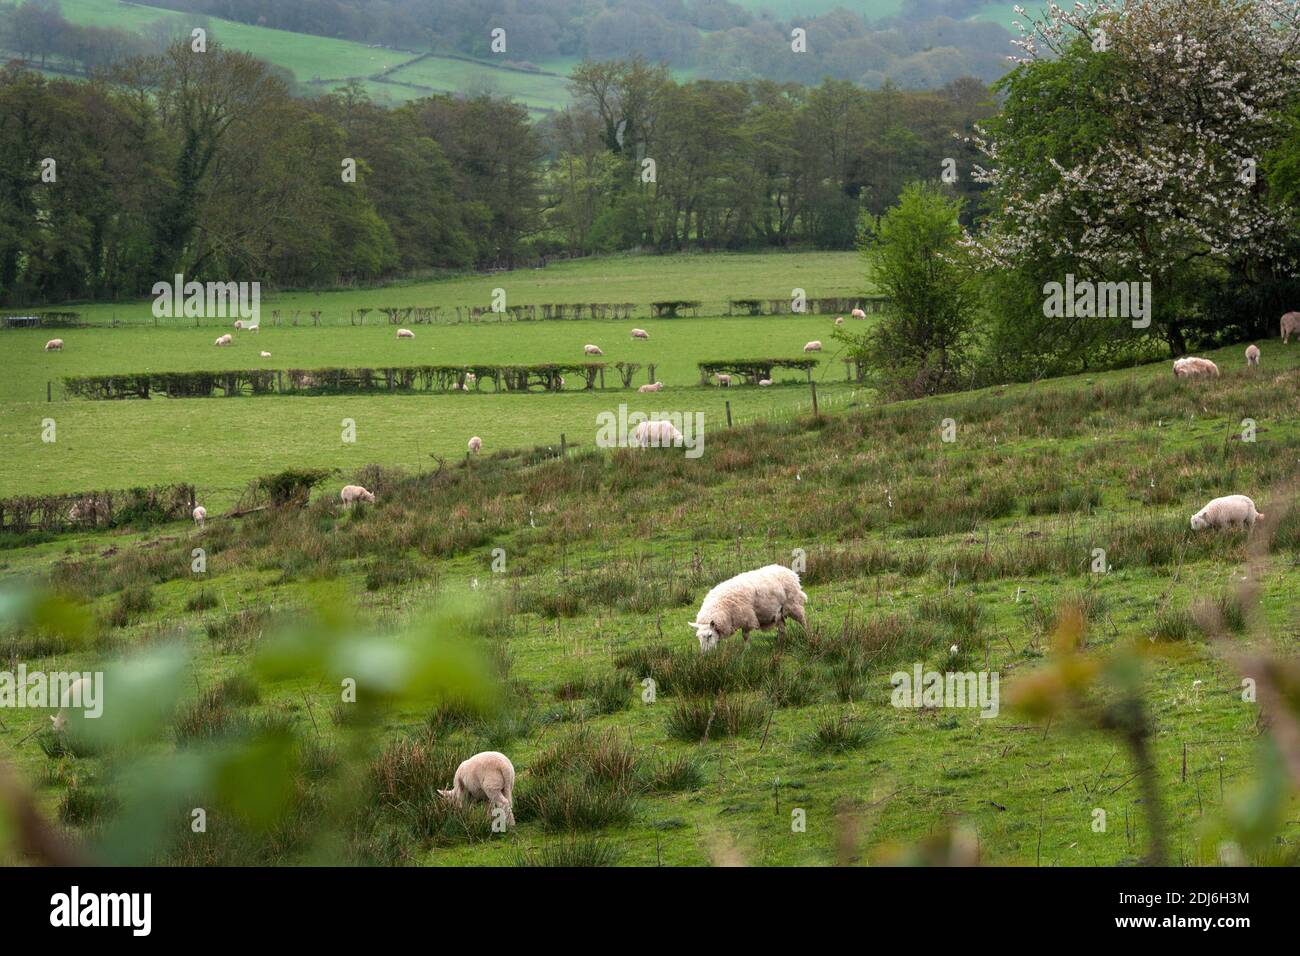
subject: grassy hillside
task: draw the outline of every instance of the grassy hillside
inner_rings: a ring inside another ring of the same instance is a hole
[[[178,641],[192,656],[189,700],[154,751],[164,754],[271,724],[304,741],[290,815],[261,840],[230,824],[193,841],[178,823],[170,860],[289,862],[319,853],[324,809],[341,786],[367,808],[342,823],[359,858],[438,865],[567,860],[697,864],[720,858],[763,864],[889,861],[897,849],[968,826],[986,862],[1063,865],[1135,863],[1146,849],[1152,816],[1121,738],[1068,718],[1037,724],[1011,705],[1009,687],[1059,659],[1051,644],[1070,603],[1086,619],[1081,658],[1099,662],[1132,648],[1141,652],[1141,688],[1173,864],[1212,863],[1215,845],[1200,838],[1257,779],[1258,712],[1203,632],[1216,607],[1234,650],[1295,649],[1300,515],[1286,508],[1300,446],[1297,350],[1265,343],[1263,370],[1247,373],[1236,348],[1214,355],[1226,374],[1213,382],[1175,382],[1166,364],[709,433],[706,455],[693,461],[672,450],[593,453],[531,466],[502,455],[413,480],[375,475],[379,504],[341,512],[331,489],[309,508],[129,535],[76,537],[2,552],[0,575],[51,574],[54,585],[93,606],[99,635],[83,650],[34,631],[9,635],[11,654],[53,670]],[[390,634],[460,595],[486,594],[503,605],[482,639],[508,683],[503,709],[484,717],[455,710],[385,710],[367,772],[355,779],[342,770],[356,740],[327,673],[250,690],[245,673],[289,609],[312,605],[322,589],[347,597],[364,627]],[[810,624],[700,656],[686,622],[711,584],[743,569],[801,554]],[[43,738],[51,756],[29,742],[16,757],[49,812],[87,833],[112,816],[123,768],[102,756],[73,756]],[[450,814],[433,795],[460,758],[481,749],[505,750],[518,767],[515,831],[494,836],[481,813]],[[998,671],[1004,684],[1000,714],[985,720],[969,709],[891,707],[889,675],[914,667]],[[1258,604],[1238,595],[1248,540],[1244,533],[1192,533],[1186,518],[1212,496],[1251,493],[1272,522],[1255,530],[1272,555],[1258,566]],[[1254,861],[1294,860],[1300,822],[1287,804],[1275,843],[1249,853]],[[6,721],[15,739],[46,719],[28,710]],[[1244,416],[1258,420],[1257,441],[1236,441]],[[207,550],[207,573],[191,574],[191,548]],[[1089,571],[1096,547],[1104,548],[1107,574]],[[956,421],[956,441],[941,441],[942,419]],[[805,811],[807,830],[791,829],[791,809]],[[658,686],[652,703],[641,697],[645,677]],[[504,549],[504,571],[492,573],[494,548]]]

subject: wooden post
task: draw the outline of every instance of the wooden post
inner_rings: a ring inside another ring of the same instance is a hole
[[[47,379],[47,402],[52,402],[52,382]]]
[[[277,370],[277,389],[278,393],[283,394],[282,370]]]
[[[730,402],[731,401],[727,400],[725,402],[727,425],[729,429],[732,427],[732,420]]]
[[[561,457],[565,458],[567,454],[567,444],[565,434],[561,432]]]
[[[819,416],[817,400],[816,384],[815,381],[810,381],[812,404],[814,418]]]

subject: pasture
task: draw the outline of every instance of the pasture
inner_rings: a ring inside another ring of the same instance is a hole
[[[352,849],[362,860],[438,865],[587,862],[638,864],[889,862],[961,826],[975,831],[985,862],[1056,866],[1133,864],[1144,854],[1148,816],[1121,739],[1070,718],[1040,724],[1013,707],[1008,687],[1048,666],[1064,607],[1080,607],[1090,660],[1137,649],[1171,863],[1212,863],[1215,836],[1259,780],[1254,709],[1241,701],[1238,676],[1208,638],[1207,607],[1224,608],[1233,649],[1295,651],[1300,514],[1280,515],[1254,603],[1238,595],[1248,538],[1192,533],[1186,515],[1227,489],[1252,492],[1266,512],[1279,508],[1300,447],[1295,380],[1300,350],[1270,342],[1260,372],[1242,369],[1238,347],[1210,354],[1225,371],[1218,381],[1175,382],[1166,364],[874,407],[860,405],[726,431],[711,421],[706,455],[694,462],[673,451],[587,451],[536,466],[492,456],[414,481],[389,473],[376,506],[340,510],[332,484],[311,507],[210,524],[60,539],[4,551],[0,573],[12,578],[39,572],[93,609],[98,635],[83,649],[19,632],[10,650],[51,669],[111,659],[172,641],[188,650],[193,680],[168,744],[268,721],[333,754],[346,749],[350,726],[324,680],[310,674],[252,695],[234,694],[281,613],[311,609],[325,591],[346,599],[363,627],[395,634],[427,610],[470,594],[503,607],[489,636],[511,691],[492,716],[388,709],[361,794],[373,807]],[[790,558],[805,553],[810,625],[701,658],[685,622],[710,584],[741,569]],[[484,748],[509,752],[519,771],[514,832],[494,836],[474,817],[451,817],[408,774],[446,776],[458,757]],[[96,755],[50,757],[30,743],[17,756],[50,813],[91,834],[111,813],[119,784],[111,764]],[[337,772],[311,758],[292,817],[270,842],[222,831],[198,847],[181,839],[162,856],[174,862],[290,862],[315,852],[316,808]],[[953,664],[1002,674],[1001,713],[890,706],[890,673]],[[111,428],[115,416],[175,407],[191,418],[318,405],[331,421],[359,399],[272,398],[76,404]],[[618,397],[597,395],[443,397],[436,407],[532,409]],[[284,463],[309,464],[312,442],[344,473],[376,456],[347,453],[325,433],[284,450]],[[1251,851],[1257,863],[1292,857],[1300,829],[1293,806],[1279,822],[1280,843]],[[259,454],[247,433],[192,469],[217,474],[222,456]],[[211,558],[202,577],[190,573],[190,548],[202,544]],[[1234,440],[1246,415],[1258,421],[1256,442]],[[43,716],[18,713],[11,732],[25,735]],[[1107,572],[1089,569],[1096,546],[1107,549]],[[647,675],[660,686],[652,704],[639,695]],[[958,422],[956,441],[942,442],[939,422]],[[791,829],[791,810],[805,812],[806,830]],[[1111,823],[1100,833],[1092,826],[1100,806]],[[421,398],[366,399],[414,406]],[[671,406],[675,389],[651,397]],[[507,563],[494,574],[493,548]]]

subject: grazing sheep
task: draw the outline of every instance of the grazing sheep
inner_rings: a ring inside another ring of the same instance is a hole
[[[461,763],[456,770],[452,790],[437,790],[440,796],[458,808],[463,807],[467,798],[486,801],[494,811],[498,808],[504,811],[505,822],[509,826],[515,825],[512,809],[512,793],[515,771],[511,762],[505,755],[494,751],[479,752]]]
[[[680,446],[683,436],[671,422],[666,420],[653,420],[639,423],[634,430],[632,436],[632,443],[640,447],[665,447]]]
[[[1260,358],[1260,351],[1256,345],[1252,344],[1247,347],[1245,354],[1248,367],[1253,366],[1258,366]]]
[[[66,710],[78,701],[83,705],[88,704],[87,694],[93,694],[94,691],[91,678],[84,676],[79,678],[66,688],[61,698],[61,706],[56,716],[50,717],[54,731],[61,731],[66,727],[67,721]]]
[[[586,344],[584,347],[584,353],[588,355],[594,355],[596,356],[603,355],[603,351],[597,346],[593,344]]]
[[[737,575],[715,586],[705,597],[695,620],[690,626],[694,628],[702,653],[716,646],[719,640],[739,630],[747,643],[750,630],[766,630],[775,626],[780,634],[784,634],[784,621],[790,617],[807,627],[804,603],[808,597],[801,589],[798,575],[787,567],[773,564]]]
[[[1208,528],[1221,529],[1235,527],[1253,527],[1256,520],[1265,516],[1257,512],[1253,500],[1247,496],[1238,494],[1221,497],[1212,500],[1189,520],[1193,530],[1203,530]]]
[[[271,357],[271,352],[262,350],[260,353],[260,357],[267,358]]]
[[[631,332],[631,337],[635,339],[648,339],[649,337],[648,333],[644,330],[635,327]]]
[[[1217,365],[1212,361],[1197,357],[1183,357],[1173,362],[1173,372],[1176,378],[1190,378],[1203,376],[1218,377],[1219,373]]]
[[[643,385],[638,388],[638,393],[651,393],[660,391],[663,387],[662,381],[649,384]]]
[[[233,325],[233,328],[237,330],[243,330],[245,327],[243,320],[236,320]]]
[[[64,346],[64,341],[60,338],[56,338],[48,341],[44,347],[44,351],[62,351]]]
[[[410,330],[402,328],[397,330],[396,337],[399,339],[414,339],[414,333]]]
[[[481,451],[482,445],[482,439],[478,436],[474,436],[469,439],[467,447],[470,452],[477,454]]]
[[[1294,333],[1300,333],[1300,311],[1293,311],[1285,314],[1281,317],[1281,334],[1283,343],[1288,343],[1290,335]]]
[[[200,529],[204,527],[207,514],[205,507],[201,506],[194,507],[192,514],[194,520]]]
[[[834,324],[837,326],[841,326],[845,323],[843,317],[836,317]]]
[[[767,387],[772,385],[773,383],[771,379],[762,379],[757,383],[761,387]]]
[[[340,496],[344,505],[349,506],[358,501],[365,501],[371,503],[375,503],[375,496],[363,487],[358,485],[347,485],[341,491]]]
[[[215,346],[227,346],[233,343],[233,336],[228,333],[217,338],[214,343]]]
[[[731,375],[722,373],[717,373],[716,378],[719,386],[724,387],[730,386],[732,379]]]
[[[852,318],[857,319],[865,319],[866,315],[864,311],[859,308],[854,308],[851,312]]]
[[[822,344],[820,340],[816,340],[806,343],[803,349],[807,354],[809,352],[822,351]]]

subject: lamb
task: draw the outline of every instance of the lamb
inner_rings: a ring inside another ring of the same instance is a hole
[[[482,445],[482,439],[478,436],[473,436],[469,439],[467,447],[469,451],[477,455],[481,451]]]
[[[1238,526],[1252,528],[1256,521],[1265,516],[1257,511],[1252,498],[1239,494],[1215,498],[1190,519],[1190,525],[1194,530],[1215,529],[1224,529]]]
[[[245,326],[242,320],[236,320],[233,325],[233,328],[237,330],[244,330]]]
[[[438,790],[439,795],[457,808],[463,807],[467,798],[486,801],[494,813],[499,809],[503,812],[506,825],[514,827],[515,821],[512,810],[512,791],[515,778],[515,770],[510,760],[503,754],[493,751],[484,751],[476,754],[461,763],[456,770],[452,790]]]
[[[852,318],[857,319],[865,319],[866,315],[864,311],[859,308],[854,308],[851,312]]]
[[[204,526],[207,515],[206,508],[200,505],[194,508],[192,514],[194,520],[201,530]]]
[[[260,352],[260,357],[265,358],[270,358],[272,353],[264,350]]]
[[[1258,366],[1260,358],[1260,351],[1256,345],[1250,344],[1245,351],[1245,355],[1248,367],[1253,366]]]
[[[1204,376],[1218,377],[1219,373],[1217,365],[1212,361],[1197,357],[1184,357],[1176,360],[1173,364],[1173,372],[1176,378],[1188,378]]]
[[[843,317],[836,317],[834,324],[837,326],[841,326],[845,323]]]
[[[349,506],[358,501],[365,501],[371,503],[375,503],[375,496],[363,487],[358,485],[347,485],[341,490],[340,497],[345,506]]]
[[[757,383],[761,387],[767,387],[772,385],[773,383],[771,379],[762,379]]]
[[[65,729],[67,722],[66,710],[76,704],[86,705],[86,709],[93,709],[94,686],[90,677],[84,676],[77,679],[65,689],[60,701],[61,706],[56,716],[50,717],[54,731],[61,731]]]
[[[1281,317],[1281,333],[1283,344],[1288,343],[1290,335],[1294,333],[1300,333],[1300,311],[1293,311],[1285,314]]]
[[[729,374],[719,373],[715,376],[720,387],[725,387],[730,386],[732,378]]]
[[[213,344],[218,347],[231,345],[233,341],[233,336],[228,333],[218,337]]]
[[[48,341],[44,347],[44,351],[62,351],[64,346],[64,341],[60,338],[56,338]]]
[[[663,387],[663,382],[655,382],[655,383],[643,385],[638,388],[638,393],[651,393],[661,391]]]
[[[642,447],[669,447],[681,445],[683,436],[671,422],[666,420],[652,420],[639,423],[634,430],[632,436],[632,444]]]
[[[603,355],[603,351],[597,346],[593,344],[586,344],[584,347],[584,354],[596,356]]]
[[[411,330],[400,328],[397,330],[396,337],[399,339],[414,339],[415,335]]]
[[[820,340],[814,340],[805,344],[802,350],[807,353],[822,350],[822,344]]]
[[[739,630],[747,643],[750,630],[767,630],[775,626],[779,634],[784,634],[784,621],[791,617],[806,628],[807,624],[804,606],[807,596],[801,589],[798,574],[784,566],[774,564],[737,575],[715,586],[705,597],[695,619],[690,626],[695,630],[702,654],[716,647],[719,640]]]
[[[644,339],[648,340],[649,336],[646,331],[635,327],[631,332],[631,337],[635,339]]]

